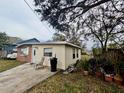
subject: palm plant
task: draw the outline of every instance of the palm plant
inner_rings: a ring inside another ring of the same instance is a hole
[[[82,68],[87,71],[88,71],[89,67],[89,64],[87,60],[83,60],[85,61],[82,61]]]

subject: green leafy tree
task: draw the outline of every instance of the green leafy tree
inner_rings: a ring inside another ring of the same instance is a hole
[[[53,34],[52,41],[66,41],[65,38],[66,37],[62,34],[56,32],[56,33]]]
[[[8,37],[6,33],[4,32],[0,32],[0,51],[3,47],[4,46],[7,44],[8,44]]]
[[[76,28],[73,24],[69,29],[69,31],[64,31],[60,32],[62,31],[56,31],[58,32],[54,33],[53,37],[53,41],[67,41],[74,44],[81,46],[83,42],[82,38],[81,38],[84,33],[83,32],[81,28],[80,30],[80,26],[79,23],[77,27]]]

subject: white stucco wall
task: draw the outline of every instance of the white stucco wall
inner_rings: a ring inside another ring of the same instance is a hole
[[[77,63],[75,62],[79,59],[81,59],[81,50],[78,48],[70,46],[66,46],[65,49],[66,53],[65,51],[65,66],[66,68],[71,64]],[[73,60],[73,49],[75,49],[75,58]],[[77,56],[77,48],[78,50],[78,59]]]
[[[77,63],[75,62],[79,59],[81,59],[81,50],[78,48],[66,45],[34,45],[31,47],[36,49],[35,63],[36,62],[40,62],[42,57],[44,57],[44,48],[52,48],[52,56],[54,57],[56,53],[56,58],[58,58],[57,68],[63,69],[64,70],[71,64]],[[49,66],[50,66],[50,58],[49,57],[45,57],[44,65]],[[75,53],[75,59],[73,59],[73,48],[75,48],[75,52],[77,52],[76,49],[78,49],[78,56],[79,56],[77,59],[77,53]]]
[[[44,57],[44,48],[52,48],[52,56],[54,57],[56,53],[56,58],[58,58],[57,68],[64,69],[65,69],[65,45],[34,45],[31,47],[36,48],[36,53],[35,60],[36,62],[40,62],[41,58]],[[50,58],[49,57],[45,57],[44,65],[49,66],[50,66]]]

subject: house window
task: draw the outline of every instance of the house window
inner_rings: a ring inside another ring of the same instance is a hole
[[[36,50],[34,50],[34,57],[36,54]]]
[[[44,48],[44,56],[51,57],[52,57],[52,48]]]
[[[21,55],[26,56],[27,56],[29,52],[29,48],[27,47],[25,48],[21,48],[20,53]]]
[[[79,57],[78,50],[77,48],[77,59]]]
[[[75,59],[75,49],[73,49],[73,59]]]

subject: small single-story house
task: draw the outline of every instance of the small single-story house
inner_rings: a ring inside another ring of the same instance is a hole
[[[58,42],[51,42],[37,43],[23,44],[18,46],[17,49],[17,60],[22,61],[22,62],[25,61],[33,63],[36,63],[41,61],[42,57],[45,57],[44,64],[44,65],[49,66],[50,66],[50,58],[52,57],[56,57],[57,59],[57,68],[63,69],[64,70],[71,64],[77,63],[76,62],[76,61],[81,59],[81,48],[79,46],[69,43],[65,41],[60,41]]]

